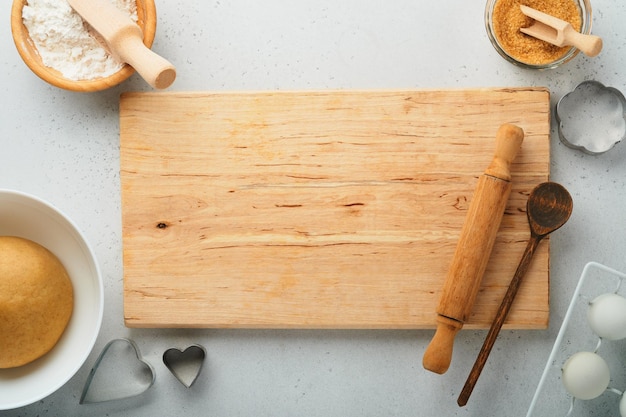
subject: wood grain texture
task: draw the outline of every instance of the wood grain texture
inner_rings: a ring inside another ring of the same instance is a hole
[[[125,324],[134,327],[381,328],[434,328],[437,302],[478,179],[493,156],[495,133],[502,123],[514,123],[525,130],[525,140],[512,168],[512,191],[475,306],[465,328],[488,328],[519,260],[529,235],[524,209],[529,191],[549,177],[549,91],[539,88],[461,90],[277,92],[237,93],[123,93],[120,103],[121,167]],[[549,247],[545,243],[537,252],[505,326],[511,328],[546,328],[549,317]]]

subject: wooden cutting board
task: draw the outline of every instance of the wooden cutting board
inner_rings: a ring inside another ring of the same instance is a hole
[[[529,235],[524,209],[529,191],[549,177],[549,92],[541,87],[436,91],[351,91],[224,93],[194,92],[126,93],[120,98],[121,166],[125,324],[130,327],[431,328],[435,325],[435,308],[477,180],[492,159],[497,128],[507,122],[518,124],[527,134],[513,167],[513,189],[473,315],[465,328],[487,328],[520,259]],[[549,314],[549,245],[545,240],[536,255],[509,317],[508,328],[546,328]]]

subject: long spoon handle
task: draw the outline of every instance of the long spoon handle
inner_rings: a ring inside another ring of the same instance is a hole
[[[506,293],[503,299],[481,349],[461,392],[457,401],[458,405],[462,407],[466,405],[477,381],[486,363],[488,357],[495,343],[497,337],[513,303],[515,297],[524,276],[530,264],[536,248],[543,236],[532,234],[516,271],[510,283]]]

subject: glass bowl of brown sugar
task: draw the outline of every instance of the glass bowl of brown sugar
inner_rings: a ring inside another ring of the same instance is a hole
[[[531,26],[533,20],[522,13],[520,5],[524,5],[569,22],[573,28],[584,34],[591,34],[592,16],[591,6],[589,0],[487,0],[485,12],[485,23],[489,39],[498,53],[509,62],[524,68],[543,70],[555,68],[573,59],[579,52],[577,48],[569,46],[558,47],[520,32],[520,28]]]

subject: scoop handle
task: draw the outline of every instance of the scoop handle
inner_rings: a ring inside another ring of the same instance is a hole
[[[133,67],[142,77],[145,81],[153,87],[159,89],[163,89],[169,87],[174,81],[176,77],[176,71],[174,66],[168,61],[145,46],[141,37],[136,35],[120,36],[113,41],[111,46],[115,53],[122,61],[127,63]]]
[[[175,67],[165,59],[155,53],[143,44],[143,35],[140,27],[127,15],[108,0],[68,0],[71,7],[100,34],[110,49],[112,54],[133,67],[152,87],[160,89],[169,87],[175,79],[176,75]]]
[[[594,57],[598,55],[602,49],[603,45],[603,41],[599,36],[586,34],[582,34],[573,29],[570,25],[563,33],[566,44],[571,45],[582,51],[586,55],[590,57]]]

